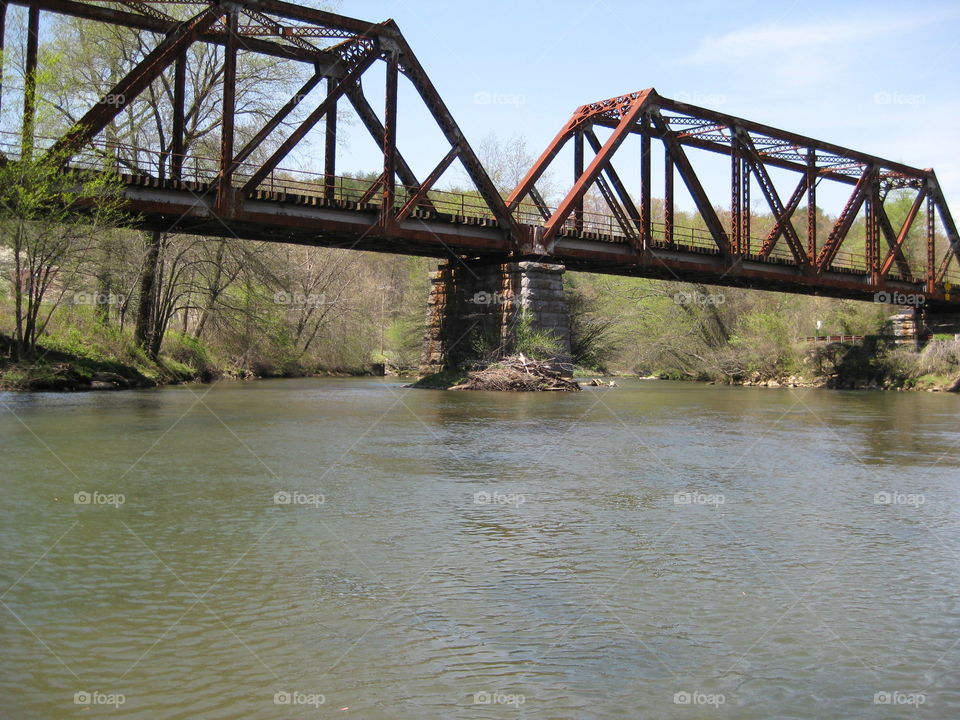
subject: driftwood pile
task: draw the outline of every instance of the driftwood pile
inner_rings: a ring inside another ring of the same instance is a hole
[[[561,373],[553,369],[546,363],[528,358],[523,354],[502,359],[481,370],[469,372],[464,382],[449,389],[454,390],[474,390],[522,392],[533,391],[580,391],[579,383],[563,377]]]

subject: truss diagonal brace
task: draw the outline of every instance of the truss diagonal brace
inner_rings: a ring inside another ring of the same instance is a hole
[[[622,204],[625,214],[636,228],[635,232],[627,232],[627,237],[635,237],[642,236],[643,228],[639,212],[616,171],[610,161],[604,170],[610,183],[613,187]],[[592,129],[588,127],[583,132],[594,152],[599,152],[602,146]]]
[[[930,169],[930,176],[928,194],[932,197],[937,211],[939,215],[951,250],[946,253],[936,274],[935,280],[939,283],[943,282],[951,260],[956,259],[960,265],[960,236],[948,205],[947,205],[935,173]]]
[[[385,132],[385,128],[359,87],[348,89],[346,94],[348,99],[362,122],[376,143],[381,143]],[[395,148],[396,172],[403,184],[410,187],[417,187],[421,184],[399,150]],[[427,196],[422,203],[434,210],[432,202]]]
[[[776,219],[777,227],[785,236],[791,251],[797,264],[803,266],[810,266],[810,261],[791,221],[792,211],[787,212],[765,167],[748,133],[740,132],[738,138],[743,149],[748,163]],[[805,190],[807,178],[805,174],[801,182]]]
[[[366,71],[378,57],[379,50],[374,48],[363,55],[356,64],[318,106],[278,148],[264,164],[260,167],[243,187],[243,193],[252,192],[276,167],[316,124],[325,114],[334,108],[339,98],[346,93],[347,89],[354,86],[362,73]]]
[[[401,61],[408,79],[417,91],[450,145],[459,147],[460,151],[459,158],[469,177],[476,187],[491,214],[495,217],[501,230],[508,233],[517,247],[522,234],[520,229],[482,165],[408,43],[393,23],[389,22],[386,26],[397,33],[396,41],[401,50]]]
[[[374,196],[380,189],[384,181],[384,175],[381,171],[381,173],[374,182],[370,185],[357,202],[361,206],[370,202]]]
[[[637,231],[631,224],[631,222],[623,208],[619,205],[610,188],[608,183],[602,174],[596,178],[595,182],[601,194],[611,211],[615,220],[620,227],[625,237],[630,240],[635,249],[639,249],[636,242],[637,236]]]
[[[542,218],[545,220],[549,220],[550,214],[549,209],[545,200],[535,186],[530,189],[529,194]]]
[[[110,103],[101,102],[93,107],[49,149],[47,157],[65,164],[84,145],[101,131],[130,103],[155,80],[194,42],[225,12],[218,4],[214,4],[196,16],[173,29],[143,60],[111,89],[106,95],[115,101]]]
[[[866,198],[867,191],[870,187],[876,172],[875,167],[867,167],[857,182],[852,194],[837,220],[816,261],[818,271],[822,272],[828,268],[835,258],[837,253]]]
[[[671,160],[679,172],[703,219],[723,255],[731,255],[731,246],[729,238],[680,143],[675,136],[674,132],[669,129],[659,112],[655,112],[650,115],[654,126],[659,133],[666,147]]]
[[[398,224],[402,222],[411,214],[414,209],[426,199],[429,190],[440,178],[454,160],[456,159],[460,152],[459,147],[454,146],[447,154],[423,182],[415,191],[397,214],[395,221]]]
[[[879,277],[885,277],[890,271],[893,261],[896,261],[902,277],[905,281],[913,281],[913,275],[908,263],[902,251],[903,245],[926,195],[926,188],[923,188],[918,194],[898,234],[895,234],[890,220],[881,202],[875,203],[875,209],[880,227],[886,239],[889,249],[888,253],[880,267]]]
[[[516,209],[527,195],[535,191],[535,185],[547,168],[575,131],[569,128],[564,128],[557,135],[551,143],[545,150],[506,200],[507,209],[512,212]],[[549,219],[549,215],[545,215],[544,220]]]
[[[769,257],[781,235],[784,233],[784,223],[789,224],[794,213],[798,207],[805,193],[810,188],[810,174],[805,174],[784,207],[783,219],[777,218],[773,227],[765,240],[760,252],[761,256],[765,257]]]
[[[235,168],[250,156],[273,131],[290,115],[302,101],[319,83],[324,78],[321,73],[317,71],[291,98],[260,130],[236,155],[233,162]]]
[[[651,91],[644,91],[621,119],[616,128],[563,200],[543,228],[542,242],[547,243],[556,235],[578,202],[609,164],[610,159],[634,128],[641,114],[647,107],[647,100]],[[512,198],[523,188],[523,182]],[[557,138],[562,139],[564,131]]]

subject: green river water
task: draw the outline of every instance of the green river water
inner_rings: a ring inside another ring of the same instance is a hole
[[[960,709],[960,397],[937,394],[741,388],[637,380],[574,394],[500,394],[409,390],[390,379],[303,379],[90,394],[0,394],[0,617],[0,718],[545,718],[959,718]]]

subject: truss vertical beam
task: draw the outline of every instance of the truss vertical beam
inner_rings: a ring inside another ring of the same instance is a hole
[[[171,177],[175,180],[181,180],[185,153],[185,94],[187,54],[183,52],[175,59],[174,68],[173,110],[171,147]]]
[[[876,284],[879,277],[879,229],[878,206],[880,201],[878,180],[874,178],[868,188],[864,202],[865,208],[865,265],[871,284]]]
[[[52,147],[48,154],[65,164],[79,149],[101,131],[148,86],[161,75],[170,64],[216,22],[223,11],[215,3],[197,15],[174,28],[144,59],[112,88],[108,94],[115,102],[100,102],[95,105],[62,137]]]
[[[645,114],[641,120],[641,155],[640,162],[641,198],[640,203],[642,245],[645,250],[649,248],[652,239],[651,230],[652,226],[651,219],[651,147],[649,119]]]
[[[936,281],[936,218],[935,213],[936,209],[932,194],[927,194],[926,217],[926,232],[927,250],[925,280],[925,288],[927,293],[931,294],[935,293]]]
[[[676,166],[701,215],[721,253],[728,257],[731,253],[730,240],[707,195],[681,145],[658,112],[653,112],[651,116],[655,127],[662,135],[662,140],[668,148],[673,162]]]
[[[807,172],[806,179],[807,201],[807,254],[810,262],[814,262],[817,256],[816,191],[817,179],[816,150],[809,149],[807,155]]]
[[[328,201],[335,200],[336,186],[337,129],[338,115],[338,103],[335,102],[331,110],[327,113],[325,123],[324,152],[324,198]],[[332,91],[333,78],[327,78],[327,91],[329,95]],[[319,79],[319,73],[315,77]]]
[[[583,174],[584,168],[584,132],[583,128],[578,128],[574,134],[574,175],[573,179],[574,183]],[[584,198],[581,196],[574,205],[574,225],[577,232],[582,232],[584,227]]]
[[[385,130],[383,138],[383,187],[381,213],[381,221],[384,231],[389,231],[393,225],[396,188],[396,161],[395,157],[397,134],[397,101],[399,64],[397,54],[391,54],[387,59],[384,123]]]
[[[370,50],[363,55],[332,91],[287,138],[270,157],[253,175],[243,188],[244,193],[252,192],[277,166],[297,144],[301,141],[320,119],[336,105],[338,98],[346,92],[348,88],[355,86],[357,80],[363,73],[377,59],[378,51]]]
[[[738,255],[742,253],[741,222],[742,202],[741,198],[742,184],[742,171],[741,154],[735,128],[731,127],[730,155],[731,173],[731,223],[732,249],[733,253]]]
[[[672,247],[674,243],[674,163],[668,147],[665,147],[664,164],[664,226],[665,242]]]
[[[234,142],[236,102],[237,56],[238,18],[239,11],[233,7],[227,14],[227,31],[228,35],[223,64],[223,82],[221,132],[220,165],[216,203],[219,208],[227,207],[232,189],[232,181],[234,166]]]
[[[742,184],[741,193],[741,230],[740,228],[741,239],[740,254],[744,254],[748,255],[752,252],[751,243],[751,177],[749,168],[749,164],[746,159],[741,158],[740,171]]]

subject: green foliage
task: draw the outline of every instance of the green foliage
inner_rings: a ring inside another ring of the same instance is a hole
[[[126,218],[119,186],[116,179],[106,174],[64,173],[59,159],[45,156],[37,159],[8,160],[0,165],[0,241],[11,250],[14,271],[9,275],[14,304],[14,352],[19,359],[35,356],[37,343],[50,321],[54,311],[69,290],[81,283],[90,248],[103,228],[123,223]]]
[[[553,358],[560,350],[560,343],[550,331],[535,329],[533,319],[530,314],[522,312],[513,328],[513,337],[507,355],[522,354],[535,359],[546,360]]]
[[[461,383],[465,381],[467,376],[465,370],[447,370],[440,372],[427,375],[421,378],[410,386],[413,387],[427,389],[445,389]]]
[[[913,353],[904,349],[898,349],[890,338],[877,335],[868,336],[861,342],[844,345],[834,366],[834,370],[829,379],[829,385],[836,387],[851,387],[897,385],[907,384],[915,374],[914,370]]]
[[[570,331],[571,353],[575,366],[596,373],[604,373],[608,371],[608,365],[619,351],[624,340],[617,335],[616,319],[603,314],[596,293],[585,294],[576,283],[575,276],[571,275],[566,287],[565,297],[570,321]]]
[[[219,375],[218,366],[210,351],[199,339],[177,332],[167,332],[164,347],[166,355],[161,361],[169,367],[177,367],[177,375],[186,375],[190,377],[198,377],[206,382]]]
[[[423,344],[424,331],[423,313],[418,313],[414,316],[400,317],[390,322],[385,331],[385,337],[386,351],[384,360],[399,368],[414,368],[418,363]]]
[[[757,374],[765,378],[776,378],[793,373],[797,369],[798,361],[793,347],[791,322],[778,307],[772,310],[749,313],[743,317],[730,341],[730,346],[740,352],[743,369],[748,373]]]

